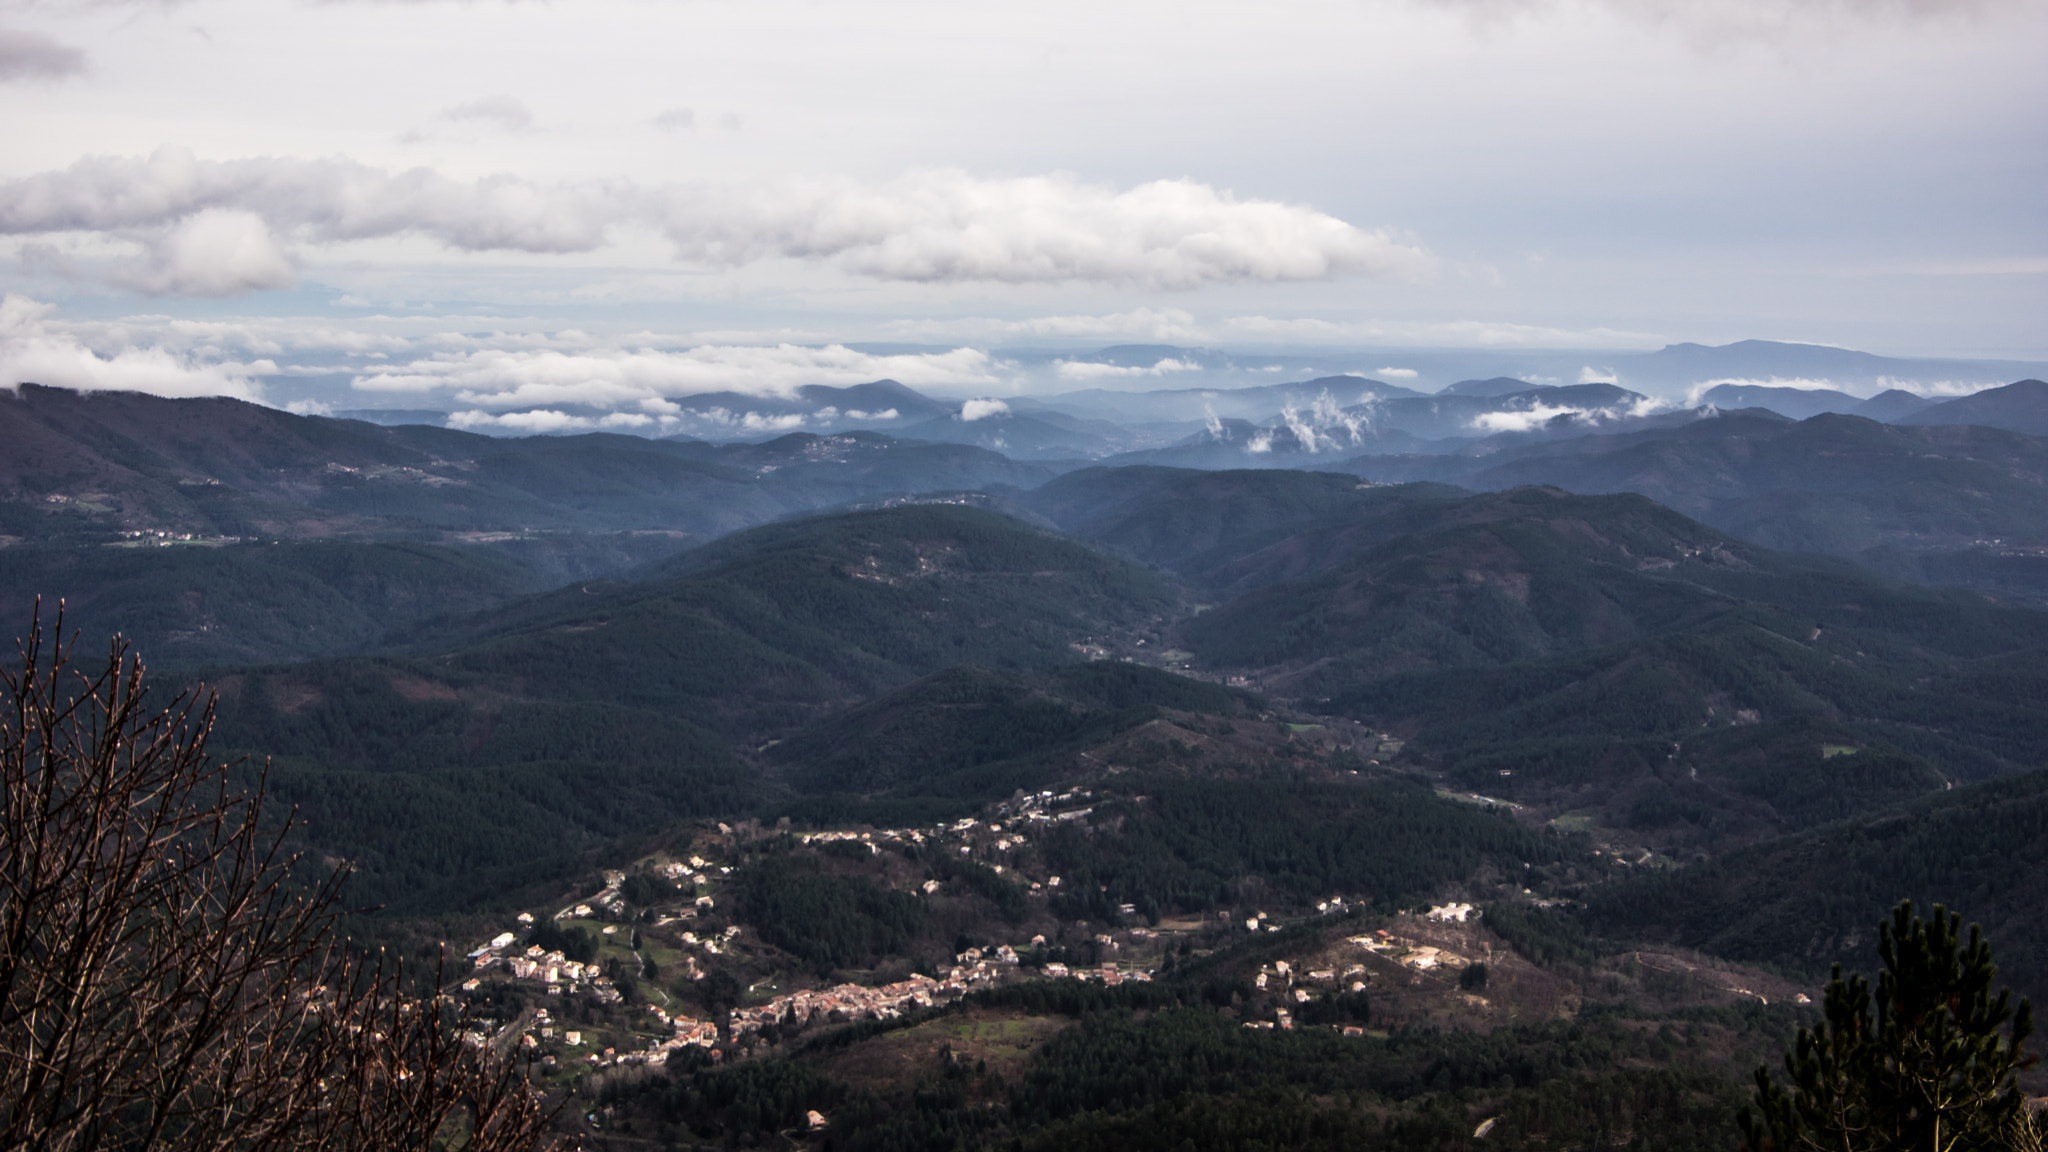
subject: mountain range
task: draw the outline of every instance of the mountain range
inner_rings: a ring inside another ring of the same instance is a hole
[[[761,1145],[823,1117],[828,1138],[857,1147],[1203,1147],[1200,1122],[1364,1147],[1589,1146],[1728,1147],[1748,1071],[1778,1055],[1835,961],[1868,966],[1873,924],[1901,897],[1956,905],[1995,932],[2003,982],[2048,993],[2048,823],[2048,443],[2031,424],[2048,387],[2029,380],[1949,401],[1879,394],[1853,412],[1774,410],[1838,399],[1748,386],[1675,409],[1614,383],[1549,383],[1493,373],[1428,394],[1347,375],[1218,396],[1180,390],[964,407],[884,384],[797,393],[783,417],[889,402],[905,427],[886,432],[832,425],[720,442],[597,434],[509,439],[422,425],[292,415],[249,404],[23,388],[0,399],[0,592],[23,621],[36,594],[92,652],[114,631],[135,642],[157,685],[215,694],[210,750],[295,812],[303,868],[348,868],[355,938],[469,966],[467,939],[577,952],[606,976],[550,993],[483,964],[454,995],[506,1038],[537,1031],[541,1082],[633,1141]],[[796,993],[844,1004],[934,972],[972,995],[869,1020],[774,1014]],[[712,1019],[718,1059],[689,1046],[659,1065],[604,1064],[647,1037],[653,1010]]]

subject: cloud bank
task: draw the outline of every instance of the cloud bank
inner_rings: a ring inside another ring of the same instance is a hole
[[[1244,198],[1191,180],[1164,180],[1122,189],[1063,175],[986,180],[955,170],[919,172],[876,187],[838,181],[738,188],[702,185],[641,188],[624,181],[544,184],[505,174],[463,182],[422,167],[394,173],[346,158],[203,160],[185,149],[163,148],[147,157],[87,157],[66,168],[0,183],[0,234],[27,237],[85,233],[139,245],[144,256],[115,282],[147,292],[217,296],[287,285],[294,246],[421,236],[461,252],[587,253],[607,246],[615,229],[630,225],[657,228],[685,263],[728,268],[769,260],[822,262],[878,280],[1022,284],[1084,282],[1170,290],[1234,281],[1308,281],[1347,275],[1427,277],[1435,267],[1431,254],[1384,231],[1367,230],[1302,205]],[[522,104],[483,101],[452,112],[513,127],[531,121]],[[202,271],[195,255],[225,252],[233,257],[220,270]]]
[[[789,396],[800,386],[818,384],[842,386],[889,378],[911,386],[995,384],[994,363],[985,351],[963,348],[944,353],[875,356],[836,345],[819,348],[782,345],[773,347],[702,346],[681,351],[593,349],[581,352],[488,348],[421,359],[355,378],[353,388],[368,393],[451,393],[456,401],[483,411],[571,405],[637,410],[656,422],[680,413],[672,398],[711,392],[732,392],[763,397]]]
[[[1065,175],[989,180],[945,170],[916,173],[875,189],[842,184],[783,188],[741,199],[725,191],[676,190],[668,193],[664,229],[684,257],[712,264],[738,264],[771,257],[832,259],[853,272],[882,279],[931,282],[980,281],[1020,284],[1085,281],[1157,288],[1187,288],[1228,281],[1307,281],[1347,274],[1427,276],[1435,263],[1422,249],[1298,205],[1245,199],[1190,180],[1155,181],[1124,191]]]
[[[1598,424],[1623,419],[1644,417],[1669,408],[1669,402],[1643,397],[1627,404],[1605,407],[1536,404],[1524,410],[1483,413],[1475,416],[1470,425],[1474,430],[1487,433],[1524,432],[1537,428],[1560,416],[1570,416],[1581,422]]]
[[[1053,365],[1057,375],[1061,380],[1081,381],[1116,378],[1159,376],[1174,372],[1198,370],[1198,364],[1171,358],[1163,358],[1148,366],[1122,366],[1091,361],[1056,360]]]
[[[140,391],[168,397],[228,396],[259,401],[261,389],[255,377],[277,372],[274,362],[206,362],[159,347],[125,347],[109,355],[94,351],[74,336],[45,324],[54,308],[14,293],[0,297],[0,386],[11,387],[19,383],[36,383],[85,391]]]

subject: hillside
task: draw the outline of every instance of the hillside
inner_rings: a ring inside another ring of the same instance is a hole
[[[1535,445],[1482,457],[1360,457],[1343,465],[1347,472],[1382,481],[1434,480],[1489,491],[1540,482],[1583,494],[1637,492],[1742,539],[1780,550],[1826,553],[1859,560],[1897,577],[1971,586],[2037,600],[2048,595],[2048,487],[2048,440],[2009,431],[1971,426],[1902,427],[1844,415],[1824,415],[1793,423],[1762,414],[1733,413],[1672,428]]]
[[[1555,817],[1573,810],[1663,851],[1686,853],[1804,826],[1944,787],[1947,780],[1987,778],[2048,763],[2048,731],[2030,702],[2048,686],[2048,614],[1998,607],[1969,594],[1927,592],[1744,545],[1639,497],[1574,497],[1554,490],[1523,489],[1410,510],[1406,533],[1330,560],[1320,574],[1275,582],[1182,623],[1173,636],[1204,667],[1408,737],[1406,753],[1444,772],[1457,786],[1532,805]],[[1322,549],[1334,532],[1313,526],[1298,535]],[[1242,560],[1293,551],[1287,542]]]
[[[1209,716],[1230,716],[1244,712],[1243,694],[1134,664],[1107,661],[1068,666],[1033,675],[995,672],[966,664],[946,669],[821,721],[765,750],[765,756],[791,788],[809,794],[857,794],[866,800],[923,796],[984,801],[1004,798],[1019,787],[1032,791],[1061,782],[1060,775],[1085,778],[1099,771],[1082,764],[1086,750],[1161,718],[1170,710]]]
[[[1937,901],[1962,911],[1996,940],[2002,977],[2039,1001],[2048,994],[2048,925],[2039,914],[2040,894],[2048,884],[2048,771],[2034,771],[2012,778],[1956,788],[1876,813],[1756,845],[1714,861],[1669,872],[1655,872],[1589,893],[1589,921],[1605,933],[1683,945],[1808,973],[1824,972],[1830,963],[1865,964],[1878,916],[1903,897],[1926,907]]]
[[[1037,485],[1052,472],[962,445],[911,443],[872,433],[790,434],[762,443],[663,442],[617,435],[499,439],[446,429],[303,417],[228,399],[170,400],[123,392],[87,395],[29,385],[0,396],[0,603],[25,614],[36,595],[70,600],[72,622],[94,635],[121,632],[141,642],[161,666],[296,660],[362,652],[432,617],[472,612],[573,581],[620,575],[710,538],[821,507],[934,491]]]
[[[424,619],[476,610],[546,586],[525,560],[494,547],[319,542],[206,546],[163,546],[138,542],[132,546],[69,547],[31,546],[0,549],[0,606],[23,615],[40,595],[47,615],[64,599],[66,628],[90,637],[124,633],[159,669],[202,664],[280,662],[363,650]],[[624,556],[632,556],[635,539],[619,541]]]
[[[2029,379],[1918,409],[1901,418],[1900,423],[1912,425],[1974,425],[2015,431],[2037,436],[2048,436],[2048,383],[2038,379]]]
[[[835,1147],[1274,1148],[1504,1147],[1530,1150],[1626,1137],[1677,1151],[1728,1146],[1745,1076],[1809,1016],[1799,982],[1673,950],[1601,951],[1567,918],[1513,892],[1599,871],[1573,837],[1522,830],[1499,812],[1451,801],[1397,778],[1339,784],[1183,785],[1168,783],[996,805],[981,822],[808,834],[751,824],[685,827],[621,850],[601,880],[585,872],[477,920],[469,937],[584,895],[587,909],[513,935],[565,949],[608,975],[547,991],[487,946],[467,1003],[500,1036],[533,1035],[543,1084],[570,1087],[610,1141],[757,1143],[817,1110]],[[1420,915],[1394,909],[1460,876],[1501,898]]]
[[[951,505],[919,505],[772,525],[721,540],[677,574],[637,584],[590,583],[523,600],[416,637],[410,659],[365,658],[218,671],[206,677],[223,690],[216,744],[281,759],[274,780],[282,797],[308,806],[313,841],[387,866],[371,884],[395,883],[394,872],[453,878],[592,835],[612,836],[694,814],[735,815],[777,795],[735,752],[791,732],[824,713],[962,663],[1025,674],[1078,662],[1080,644],[1153,633],[1177,605],[1175,590],[1147,572],[994,513]],[[430,846],[414,842],[435,811],[461,831]],[[490,816],[494,794],[515,798],[507,819]]]
[[[169,400],[133,393],[82,394],[25,384],[0,398],[0,535],[81,543],[117,539],[123,530],[259,538],[389,537],[392,533],[666,530],[703,538],[877,493],[1040,483],[1052,473],[968,446],[909,443],[869,432],[826,437],[798,433],[761,444],[713,445],[607,434],[503,439],[425,426],[383,427],[362,422],[298,416],[230,399]]]
[[[1206,592],[1242,591],[1242,578],[1228,570],[1246,556],[1283,540],[1296,539],[1305,528],[1340,520],[1365,526],[1411,506],[1459,498],[1466,493],[1440,485],[1365,486],[1346,475],[1282,470],[1217,471],[1137,466],[1073,471],[1019,498],[1021,502],[1079,539],[1173,573]]]

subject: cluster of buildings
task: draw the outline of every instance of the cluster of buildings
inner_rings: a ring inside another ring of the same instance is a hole
[[[1144,970],[1123,970],[1112,964],[1104,964],[1094,968],[1078,967],[1072,968],[1060,963],[1047,963],[1042,971],[1047,978],[1069,978],[1088,981],[1098,981],[1110,986],[1115,986],[1125,982],[1150,982],[1153,974]]]
[[[505,933],[471,955],[476,974],[462,984],[464,991],[473,991],[481,984],[481,974],[501,965],[513,979],[540,981],[550,995],[558,995],[564,987],[590,986],[604,1002],[619,999],[619,994],[597,964],[570,960],[560,950],[548,951],[535,944],[519,951],[512,933]]]
[[[1467,958],[1435,946],[1427,945],[1393,935],[1383,929],[1370,934],[1349,938],[1348,942],[1380,955],[1384,955],[1407,967],[1422,971],[1438,968],[1462,969],[1473,962]]]
[[[1346,967],[1341,973],[1335,968],[1312,970],[1297,974],[1290,962],[1282,960],[1260,968],[1254,978],[1254,986],[1260,990],[1265,990],[1276,981],[1284,987],[1291,989],[1295,1003],[1305,1003],[1313,997],[1308,988],[1295,986],[1299,984],[1313,984],[1333,989],[1348,985],[1350,992],[1364,991],[1366,970],[1363,965],[1355,964]]]
[[[887,1019],[899,1016],[907,1007],[927,1007],[965,992],[972,978],[955,975],[943,981],[914,973],[905,980],[874,988],[847,983],[820,990],[806,990],[774,997],[767,1004],[733,1009],[730,1027],[735,1036],[753,1032],[770,1025],[805,1022],[819,1016],[830,1021],[836,1014],[842,1020]]]

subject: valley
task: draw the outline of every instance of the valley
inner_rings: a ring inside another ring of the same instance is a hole
[[[293,416],[234,402],[86,397],[29,387],[3,400],[0,589],[93,646],[125,631],[162,687],[216,693],[208,747],[300,820],[291,842],[309,876],[345,867],[353,941],[438,965],[476,1043],[518,1057],[592,1147],[1094,1148],[1388,1148],[1735,1147],[1746,1077],[1816,1019],[1829,964],[1871,969],[1875,923],[1901,898],[1945,903],[1986,925],[2006,984],[2048,993],[2048,931],[2033,911],[2048,880],[2048,615],[2033,570],[2048,442],[2014,429],[1750,412],[1621,418],[1427,454],[1375,424],[1391,455],[1299,436],[1290,467],[1179,468],[1269,427],[1134,457],[1065,458],[852,430],[719,444],[600,435],[500,440],[444,429]],[[1492,379],[1455,386],[1461,421],[1557,404]]]

